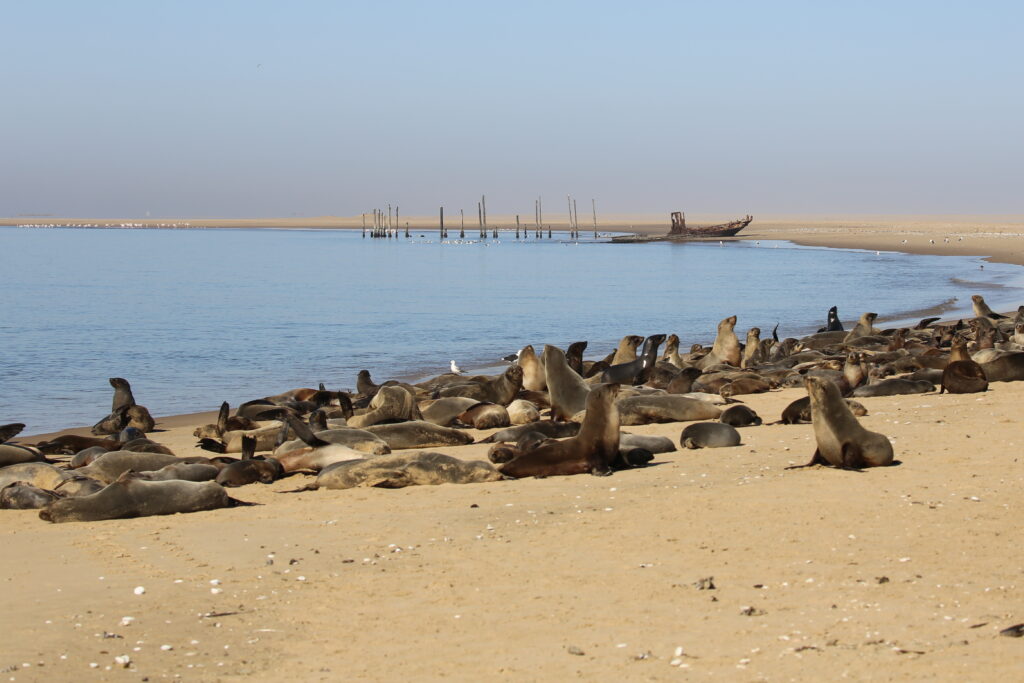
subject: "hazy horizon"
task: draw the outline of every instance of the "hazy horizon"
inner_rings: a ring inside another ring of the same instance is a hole
[[[520,3],[499,7],[467,2],[362,4],[344,3],[84,3],[43,1],[6,7],[7,58],[0,67],[4,94],[0,216],[271,218],[357,215],[391,203],[407,215],[434,216],[438,206],[472,215],[480,194],[487,193],[488,213],[532,215],[534,198],[543,195],[546,212],[564,213],[567,193],[577,198],[581,224],[586,225],[593,197],[600,213],[687,214],[1020,214],[1024,52],[1017,35],[1024,8],[1010,3],[859,3],[856,7],[794,2],[717,5],[654,2],[632,7],[602,2]]]

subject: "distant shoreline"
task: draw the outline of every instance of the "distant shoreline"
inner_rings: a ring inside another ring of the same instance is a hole
[[[917,254],[982,256],[993,262],[1024,265],[1024,216],[956,216],[814,215],[755,215],[754,222],[734,239],[748,240],[787,240],[806,246],[892,251]],[[250,229],[259,228],[333,230],[361,230],[363,216],[321,216],[317,217],[213,219],[193,218],[102,219],[34,216],[0,218],[0,226],[9,226],[195,229],[220,228]],[[631,232],[650,234],[669,231],[669,218],[651,214],[611,214],[598,217],[598,232]],[[403,232],[407,221],[411,231],[438,230],[438,217],[410,216],[398,219],[399,230]],[[739,217],[743,211],[734,214],[696,214],[687,216],[688,223],[695,225],[719,223]],[[515,225],[515,216],[495,215],[488,218],[489,228],[510,229]],[[556,214],[544,224],[562,233],[568,229],[567,216]],[[593,224],[582,219],[580,227],[582,233],[593,232]],[[456,228],[459,224],[454,220],[446,222],[448,229]],[[475,223],[467,225],[467,232],[478,229]]]

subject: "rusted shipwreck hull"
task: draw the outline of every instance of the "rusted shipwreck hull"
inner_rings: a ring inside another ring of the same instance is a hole
[[[613,237],[612,241],[618,243],[652,242],[659,241],[683,241],[701,239],[732,237],[750,224],[753,220],[753,216],[748,215],[741,219],[722,224],[708,226],[686,227],[685,216],[682,212],[675,212],[671,215],[672,221],[671,231],[664,235],[625,235]]]

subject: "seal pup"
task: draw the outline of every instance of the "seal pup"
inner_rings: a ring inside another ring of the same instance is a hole
[[[719,419],[723,423],[734,427],[753,426],[758,426],[762,424],[762,420],[752,408],[742,404],[735,404],[725,409]]]
[[[972,302],[972,308],[976,318],[986,318],[994,320],[1005,319],[1007,316],[993,312],[984,300],[984,298],[980,295],[975,294],[971,296]]]
[[[218,484],[227,487],[236,487],[258,482],[268,484],[284,476],[285,471],[280,461],[274,458],[259,458],[255,457],[256,440],[252,437],[243,437],[242,459],[229,464],[217,473],[215,479]]]
[[[552,419],[568,421],[575,415],[585,409],[587,397],[591,389],[581,376],[571,369],[567,364],[564,352],[560,348],[550,345],[545,345],[542,357],[551,405]]]
[[[393,454],[365,461],[341,463],[325,469],[319,474],[315,483],[308,488],[345,489],[361,486],[393,489],[419,485],[462,484],[497,481],[505,478],[492,464],[481,461],[465,461],[444,454],[422,451],[417,453]]]
[[[680,438],[680,444],[684,447],[690,449],[728,447],[740,445],[741,440],[739,432],[731,425],[720,422],[699,422],[687,426],[682,432]]]
[[[808,377],[806,381],[812,412],[812,422],[817,448],[811,460],[805,465],[786,468],[793,469],[821,464],[825,464],[844,469],[860,469],[868,467],[891,465],[893,461],[893,448],[888,438],[881,434],[869,431],[860,425],[841,396],[838,387],[832,382],[816,377]]]
[[[738,368],[741,361],[741,353],[738,340],[735,334],[734,329],[738,318],[734,315],[719,321],[716,338],[711,351],[706,355],[696,362],[696,367],[702,370],[716,364],[727,364]]]
[[[612,472],[611,464],[619,455],[620,427],[619,415],[615,400],[619,390],[618,384],[602,384],[594,387],[588,394],[585,407],[586,415],[577,435],[561,441],[546,441],[534,450],[519,455],[498,467],[501,474],[514,477],[570,475],[589,472],[596,475],[606,475]]]
[[[531,391],[544,391],[547,387],[544,367],[542,363],[538,358],[532,345],[526,345],[519,351],[518,364],[522,369],[523,373],[522,388]]]
[[[163,481],[143,481],[132,472],[125,472],[114,482],[95,494],[76,498],[65,498],[53,502],[40,511],[39,515],[42,520],[57,523],[77,521],[95,521],[203,511],[249,504],[231,498],[223,487],[215,482]]]

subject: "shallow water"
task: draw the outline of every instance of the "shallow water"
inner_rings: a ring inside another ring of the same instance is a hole
[[[685,344],[711,341],[719,319],[736,313],[740,338],[755,324],[766,337],[778,321],[780,338],[810,332],[823,324],[827,308],[837,304],[842,319],[851,323],[866,309],[886,318],[919,316],[941,302],[958,299],[947,315],[970,310],[969,294],[981,292],[996,310],[1024,301],[1024,269],[968,257],[945,257],[799,247],[785,242],[702,244],[611,244],[548,238],[517,241],[509,234],[482,242],[441,244],[435,233],[407,240],[364,240],[359,231],[253,230],[132,230],[0,228],[0,245],[7,257],[0,279],[2,297],[0,422],[26,422],[25,435],[94,423],[108,413],[112,394],[106,378],[120,375],[130,380],[137,400],[157,415],[197,412],[323,381],[330,388],[353,388],[357,371],[369,368],[374,379],[415,378],[444,372],[452,358],[465,370],[495,368],[497,359],[523,346],[589,340],[587,357],[604,357],[624,334],[677,333]]]

